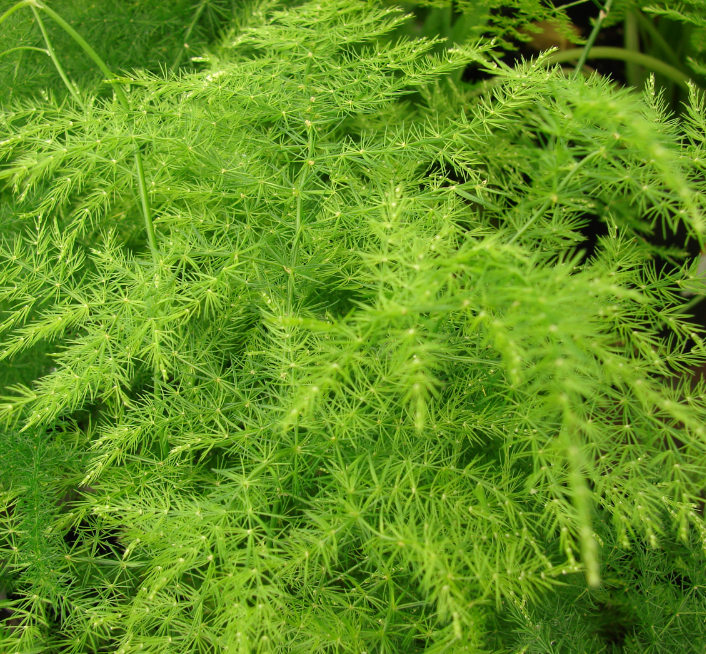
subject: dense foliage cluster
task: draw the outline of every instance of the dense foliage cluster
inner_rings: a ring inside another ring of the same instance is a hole
[[[598,75],[582,76],[548,64],[546,55],[508,66],[500,50],[536,19],[567,22],[566,12],[540,0],[464,4],[450,42],[415,36],[408,16],[391,5],[355,0],[316,0],[304,3],[156,2],[1,2],[0,32],[11,51],[0,59],[0,309],[2,402],[0,406],[0,652],[98,653],[277,652],[399,653],[702,652],[706,646],[703,495],[706,482],[706,389],[693,370],[706,363],[702,332],[690,314],[704,287],[684,245],[704,242],[706,105],[695,84],[680,118],[669,115],[653,79],[640,95]]]

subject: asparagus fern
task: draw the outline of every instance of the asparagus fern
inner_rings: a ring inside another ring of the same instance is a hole
[[[516,652],[701,651],[705,638],[703,576],[704,384],[690,372],[705,361],[701,331],[683,308],[682,290],[699,292],[701,281],[682,249],[654,245],[656,229],[703,242],[704,99],[694,87],[688,113],[678,122],[668,115],[653,85],[641,98],[602,79],[569,77],[540,58],[509,68],[486,38],[442,49],[434,39],[388,38],[407,18],[396,9],[343,0],[324,0],[284,8],[268,1],[237,11],[219,41],[182,69],[116,71],[66,22],[67,37],[104,67],[114,93],[86,91],[68,79],[65,92],[8,99],[2,111],[3,238],[0,254],[3,401],[2,580],[9,593],[0,643],[7,652]],[[493,86],[466,85],[451,74],[472,65],[493,78]],[[62,15],[38,0],[24,3],[46,22],[61,26]],[[606,226],[592,251],[585,250],[585,227],[592,221]],[[625,630],[616,638],[605,623],[609,612],[621,615]]]

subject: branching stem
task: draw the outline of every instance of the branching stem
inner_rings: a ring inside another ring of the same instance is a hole
[[[552,203],[556,201],[555,196],[562,191],[575,175],[590,159],[603,153],[603,150],[597,150],[585,156],[580,162],[576,163],[558,186],[555,193],[543,203],[541,207],[535,212],[527,223],[523,227],[519,229],[509,242],[509,244],[515,243],[525,231],[531,227],[544,213]]]
[[[122,107],[127,112],[131,111],[128,99],[120,84],[112,80],[113,74],[102,59],[88,43],[60,16],[46,5],[36,0],[31,0],[26,4],[32,4],[33,11],[35,7],[43,10],[48,15],[67,32],[97,66],[106,77],[106,81],[111,85]],[[158,254],[155,232],[149,202],[143,164],[139,146],[135,143],[134,150],[138,185],[144,221],[152,256],[156,263]]]
[[[14,52],[27,50],[39,52],[48,55],[46,56],[51,56],[49,51],[45,49],[29,46],[17,46],[19,47],[12,48],[1,53],[0,54],[0,58],[8,55]]]

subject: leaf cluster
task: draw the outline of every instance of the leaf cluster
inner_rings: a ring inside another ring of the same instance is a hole
[[[682,246],[703,241],[705,107],[695,88],[684,117],[671,118],[653,84],[640,97],[598,77],[569,77],[542,59],[507,66],[486,39],[441,49],[436,38],[387,38],[407,20],[397,9],[352,0],[322,0],[289,6],[263,2],[239,11],[229,28],[187,68],[159,71],[148,64],[111,80],[113,91],[13,97],[0,112],[3,237],[0,249],[2,448],[0,563],[6,594],[0,644],[7,652],[516,652],[700,651],[704,642],[703,495],[706,476],[706,389],[693,370],[706,362],[702,333],[684,307],[682,292],[700,292],[702,281]],[[465,84],[453,73],[468,67],[483,69],[493,85]],[[686,234],[674,247],[657,245],[657,236]],[[590,226],[604,230],[589,243]]]

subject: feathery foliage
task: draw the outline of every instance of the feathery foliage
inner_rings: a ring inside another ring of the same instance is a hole
[[[0,650],[10,652],[618,652],[701,652],[706,641],[702,501],[706,476],[705,388],[692,370],[706,361],[701,332],[683,309],[682,291],[701,287],[683,247],[658,245],[658,235],[679,233],[702,244],[706,107],[695,87],[683,119],[670,118],[653,84],[641,98],[595,75],[584,80],[538,59],[508,67],[486,37],[441,49],[436,39],[388,38],[407,18],[396,9],[352,0],[324,0],[282,7],[268,0],[237,9],[223,3],[107,3],[123,34],[134,33],[121,16],[150,13],[129,44],[106,59],[80,38],[96,21],[90,5],[71,4],[86,20],[63,23],[61,4],[27,0],[6,21],[25,43],[43,36],[26,22],[32,15],[66,34],[54,54],[68,83],[38,98],[34,85],[50,74],[43,63],[5,99],[0,118],[2,363],[1,577],[7,594]],[[197,26],[211,45],[181,70],[183,33]],[[452,75],[471,66],[494,79],[489,91]],[[84,56],[85,85],[73,84],[73,62]],[[594,244],[585,242],[589,223],[606,226]],[[222,22],[210,27],[201,21],[207,7]]]

